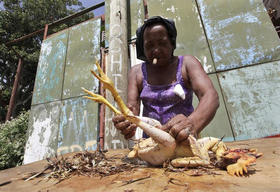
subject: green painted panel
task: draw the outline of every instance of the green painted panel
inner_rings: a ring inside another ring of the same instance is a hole
[[[89,69],[93,69],[96,59],[99,60],[100,56],[100,40],[101,22],[101,18],[89,20],[83,23],[73,27],[69,29],[69,36],[66,63],[64,80],[63,91],[63,99],[77,96],[85,94],[81,91],[81,87],[86,87],[90,90],[94,90],[96,92],[98,89],[98,82],[96,78],[93,79]]]
[[[36,105],[31,107],[31,111],[30,115],[28,132],[27,135],[28,139],[25,148],[24,160],[24,164],[29,163],[47,158],[47,157],[54,156],[56,152],[57,148],[58,138],[58,132],[59,118],[61,101],[51,102],[52,103],[42,104]]]
[[[136,38],[136,32],[137,28],[141,26],[144,22],[145,15],[144,10],[143,0],[130,0],[130,2],[129,6],[130,11],[128,15],[128,20],[130,25],[128,26],[128,30],[129,34],[128,39],[129,40]]]
[[[213,120],[211,121],[207,127],[205,127],[201,134],[202,137],[211,136],[215,137],[220,138],[224,136],[224,141],[232,141],[234,140],[234,136],[233,136],[231,127],[229,122],[229,118],[227,114],[223,97],[216,74],[212,74],[208,76],[211,80],[217,92],[218,92],[220,105]],[[198,100],[196,96],[194,94],[194,98],[193,102],[195,108],[198,104]]]
[[[280,81],[280,61],[267,63],[225,72],[218,75],[225,98],[226,106],[228,110],[233,130],[237,140],[257,138],[279,134],[280,134]]]
[[[62,106],[61,110],[59,131],[58,154],[62,154],[75,151],[90,150],[96,150],[97,146],[98,114],[98,104],[90,100],[80,97],[77,98],[67,99],[62,102]]]
[[[40,56],[37,70],[35,83],[34,90],[33,94],[32,105],[42,103],[53,101],[61,99],[64,66],[67,46],[68,30],[66,30],[59,33],[53,35],[49,38],[45,40],[42,44]]]
[[[207,73],[214,72],[215,70],[205,35],[202,26],[195,0],[182,1],[180,0],[147,0],[148,11],[149,17],[157,15],[160,15],[164,17],[173,19],[175,21],[177,30],[177,47],[175,51],[175,55],[184,55],[188,54],[196,56],[201,63],[204,69]]]
[[[197,0],[202,18],[213,56],[214,62],[216,66],[216,70],[220,71],[253,64],[276,60],[280,59],[280,41],[263,4],[263,0],[252,0],[248,1],[240,0],[215,0]]]

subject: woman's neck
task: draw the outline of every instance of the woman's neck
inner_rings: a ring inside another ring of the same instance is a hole
[[[172,82],[176,81],[176,74],[177,70],[178,58],[177,56],[173,56],[169,61],[169,62],[164,63],[161,65],[156,66],[158,65],[149,64],[147,65],[147,69],[148,83],[152,85],[163,85],[172,83]]]

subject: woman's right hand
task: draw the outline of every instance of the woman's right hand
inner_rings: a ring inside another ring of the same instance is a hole
[[[137,126],[136,124],[132,123],[125,119],[126,118],[122,115],[117,115],[113,117],[112,120],[114,124],[115,128],[121,131],[121,134],[123,134],[125,138],[125,139],[129,139],[135,135],[135,133]]]

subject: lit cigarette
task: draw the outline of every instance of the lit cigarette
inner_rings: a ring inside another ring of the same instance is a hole
[[[157,64],[157,58],[154,58],[153,60],[153,64]]]

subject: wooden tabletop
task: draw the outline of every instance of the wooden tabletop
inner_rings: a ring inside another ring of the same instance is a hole
[[[57,192],[64,191],[70,192],[79,191],[122,191],[131,192],[142,191],[146,192],[151,191],[193,191],[197,192],[202,191],[217,192],[226,191],[241,192],[246,191],[262,192],[266,191],[269,192],[273,191],[280,192],[280,138],[267,138],[265,139],[250,140],[227,143],[230,148],[257,148],[259,152],[263,153],[262,157],[258,158],[253,172],[247,176],[239,177],[228,175],[226,171],[222,170],[214,170],[215,174],[204,174],[201,176],[189,176],[196,170],[192,170],[181,172],[173,172],[167,171],[163,168],[134,168],[134,170],[122,172],[118,174],[107,176],[102,178],[98,177],[74,176],[58,183],[53,179],[47,181],[39,177],[28,181],[23,180],[33,172],[40,172],[46,165],[48,161],[45,160],[17,167],[0,171],[0,192],[9,191],[23,191],[34,192],[32,191],[49,192],[53,191]],[[125,156],[129,150],[113,150],[108,152],[109,155],[116,155],[120,158]]]

